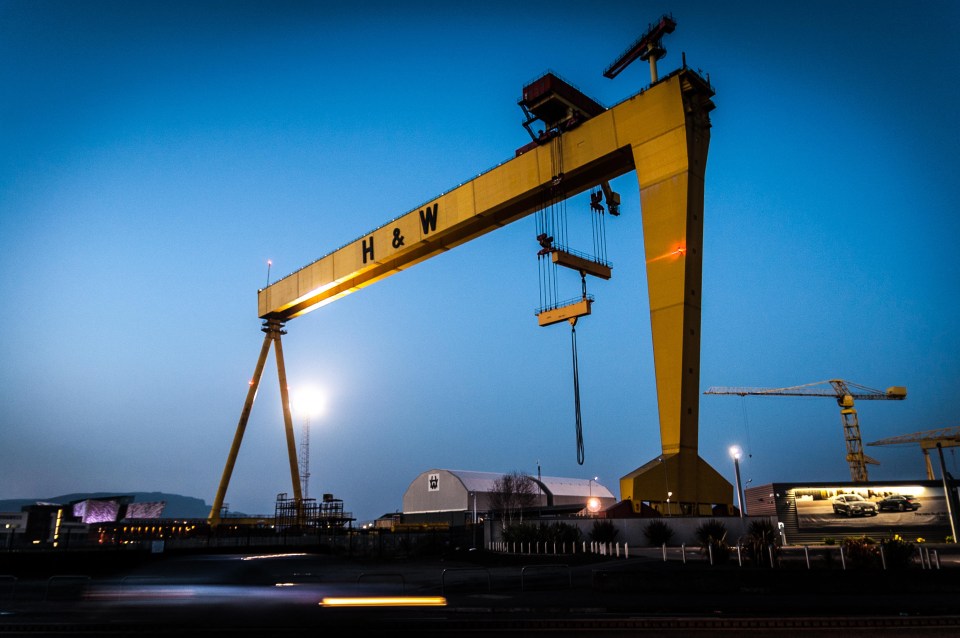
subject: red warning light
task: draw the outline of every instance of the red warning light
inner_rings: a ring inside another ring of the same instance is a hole
[[[647,260],[647,263],[650,263],[670,258],[683,257],[686,252],[686,247],[682,244],[677,246],[674,250],[653,258]]]

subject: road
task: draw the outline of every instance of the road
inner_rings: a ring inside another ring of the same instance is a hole
[[[766,569],[729,562],[722,566],[639,557],[626,560],[586,558],[575,564],[548,557],[503,558],[489,555],[373,562],[316,554],[253,554],[170,556],[92,577],[79,572],[16,577],[0,575],[0,635],[170,635],[186,633],[294,635],[308,629],[390,631],[394,636],[496,633],[498,638],[543,633],[564,636],[676,635],[827,636],[960,636],[959,586],[954,569],[858,572],[833,569]],[[400,597],[404,602],[442,600],[442,606],[397,606],[395,600],[375,607],[332,606],[332,599],[354,598],[367,603],[374,597]]]

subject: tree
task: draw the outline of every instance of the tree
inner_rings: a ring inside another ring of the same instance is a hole
[[[515,519],[520,523],[523,519],[523,509],[533,506],[536,502],[536,487],[534,481],[529,477],[517,471],[514,471],[495,479],[490,498],[491,509],[499,514],[503,530],[513,523]]]

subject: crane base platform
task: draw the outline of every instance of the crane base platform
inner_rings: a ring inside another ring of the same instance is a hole
[[[694,451],[682,451],[662,454],[620,479],[621,500],[630,500],[634,513],[640,513],[646,507],[670,516],[707,516],[732,513],[734,509],[734,487]]]

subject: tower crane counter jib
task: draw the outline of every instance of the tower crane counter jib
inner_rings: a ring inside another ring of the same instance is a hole
[[[908,392],[903,386],[890,386],[885,392],[840,379],[830,380],[796,386],[779,388],[711,387],[703,394],[736,395],[742,396],[753,395],[826,397],[835,399],[841,410],[841,418],[846,446],[846,459],[849,465],[853,482],[868,482],[867,464],[880,464],[876,460],[864,454],[857,412],[853,405],[856,400],[904,400]]]

